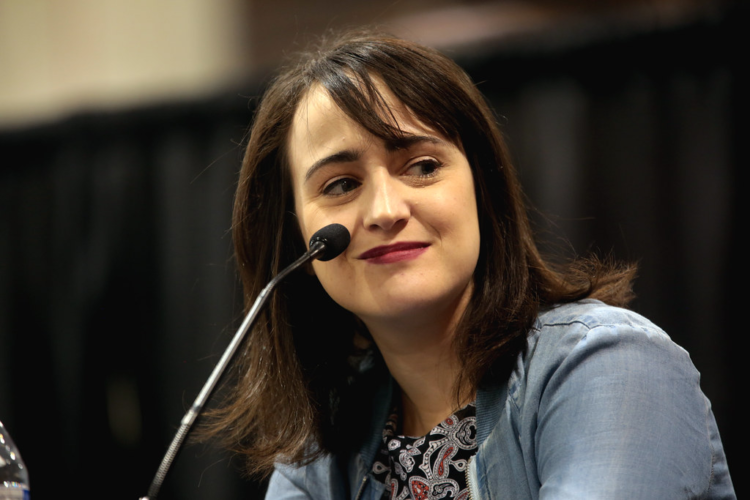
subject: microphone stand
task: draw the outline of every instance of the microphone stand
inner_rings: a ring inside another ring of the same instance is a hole
[[[306,253],[274,277],[260,293],[237,331],[235,335],[192,405],[183,418],[181,424],[172,441],[148,490],[148,495],[139,500],[156,500],[158,494],[167,473],[196,419],[213,392],[217,384],[248,332],[254,324],[260,311],[264,306],[271,293],[280,282],[289,274],[301,266],[321,255],[326,251],[326,243],[320,240],[311,242],[310,249]]]

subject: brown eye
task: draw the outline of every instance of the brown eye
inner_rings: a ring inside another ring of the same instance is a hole
[[[407,173],[411,175],[422,177],[429,177],[435,175],[440,167],[442,166],[442,163],[437,160],[433,159],[425,159],[417,162],[413,164],[408,168]]]
[[[359,187],[360,183],[350,178],[342,178],[332,182],[326,186],[323,191],[323,194],[330,196],[337,196],[345,194]]]

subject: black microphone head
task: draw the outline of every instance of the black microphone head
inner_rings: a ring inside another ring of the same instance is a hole
[[[322,261],[329,261],[341,254],[348,246],[350,242],[350,234],[346,227],[340,224],[335,223],[324,227],[314,233],[309,242],[311,248],[315,242],[319,241],[324,243],[325,247],[324,251],[317,258]]]

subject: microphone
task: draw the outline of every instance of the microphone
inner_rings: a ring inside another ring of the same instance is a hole
[[[329,261],[341,254],[348,246],[350,242],[350,234],[346,227],[340,224],[333,223],[317,231],[311,238],[309,244],[311,251],[316,247],[318,243],[323,243],[324,250],[319,254],[315,254],[320,261]]]
[[[292,272],[308,262],[317,258],[322,261],[329,261],[341,254],[348,246],[350,242],[350,233],[343,225],[334,223],[324,227],[313,234],[309,242],[309,250],[293,263],[276,275],[260,293],[196,399],[181,421],[181,425],[171,443],[149,488],[147,495],[139,500],[156,500],[157,496],[165,477],[190,430],[211,395],[224,372],[234,357],[245,336],[254,324],[260,311],[265,305],[270,294],[281,281]]]

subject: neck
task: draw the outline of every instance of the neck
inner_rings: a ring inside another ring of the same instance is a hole
[[[411,315],[407,318],[391,319],[384,321],[364,321],[381,352],[391,374],[400,386],[402,401],[402,431],[405,435],[422,436],[457,409],[455,394],[456,383],[462,367],[453,345],[455,329],[468,303],[472,290],[470,285],[449,307],[442,307],[430,314]]]

